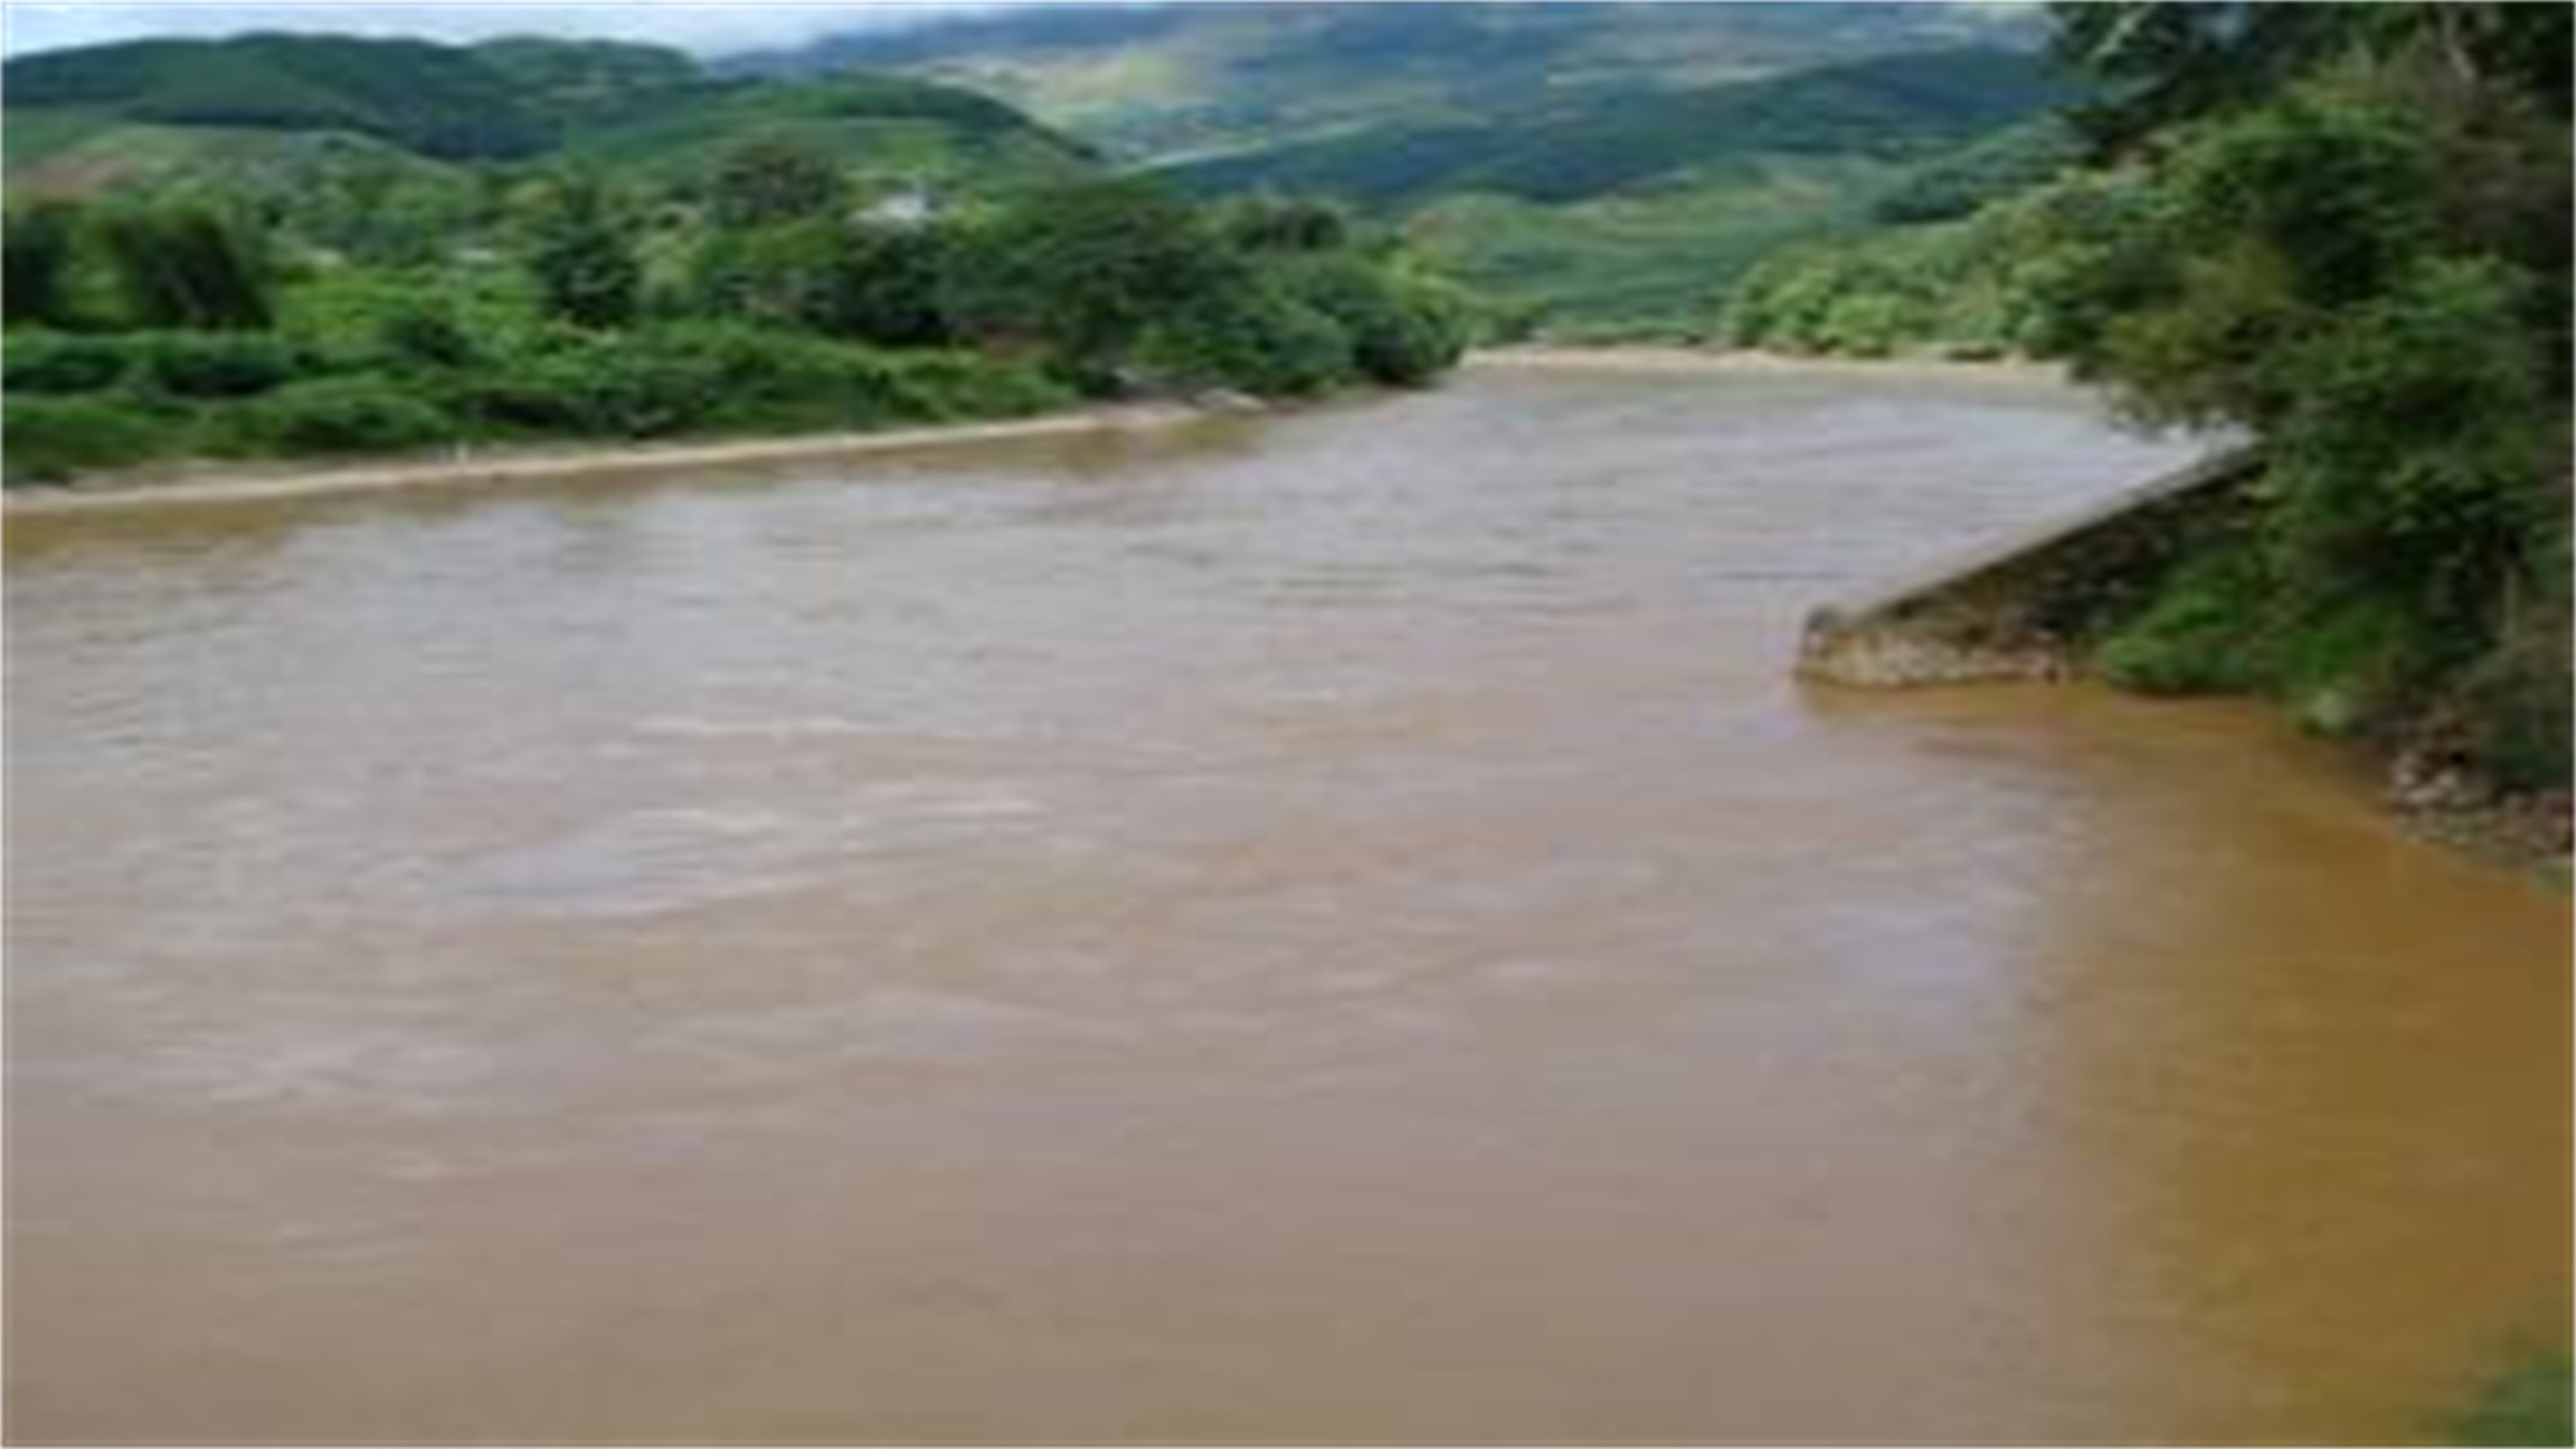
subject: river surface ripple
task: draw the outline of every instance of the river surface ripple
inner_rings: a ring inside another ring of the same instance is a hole
[[[2516,1339],[2561,1322],[2568,1278],[2568,903],[2546,889],[2397,837],[2350,766],[2251,708],[2030,687],[1878,696],[1800,690],[1786,672],[1805,605],[2170,466],[2186,450],[2115,434],[2070,393],[1998,378],[1496,372],[1313,414],[744,474],[27,519],[8,538],[8,1430],[42,1441],[2121,1441],[2409,1439]]]

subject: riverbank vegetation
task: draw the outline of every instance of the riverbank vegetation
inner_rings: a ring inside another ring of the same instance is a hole
[[[2569,779],[2569,10],[2560,6],[2436,4],[2374,7],[2068,7],[2064,47],[2115,83],[2113,98],[2085,119],[2106,161],[2096,225],[2051,278],[2049,343],[2145,421],[2236,428],[2259,440],[2267,466],[2249,510],[2192,551],[2138,613],[2112,628],[2099,655],[2111,676],[2151,688],[2257,690],[2280,694],[2308,723],[2449,763],[2510,789],[2564,789]]]
[[[385,453],[526,440],[796,432],[1025,415],[1091,397],[1220,389],[1299,397],[1353,384],[1420,385],[1453,364],[1466,340],[1461,304],[1397,248],[1328,207],[1252,198],[1210,206],[1055,155],[1043,166],[995,164],[996,184],[950,191],[887,184],[877,149],[845,132],[851,116],[898,117],[906,147],[1037,145],[1038,130],[989,100],[915,82],[851,78],[796,86],[676,80],[642,48],[510,42],[497,69],[481,53],[419,44],[256,37],[234,42],[156,42],[31,59],[38,101],[104,121],[90,139],[125,137],[135,117],[212,132],[323,133],[357,170],[303,171],[340,180],[269,206],[256,185],[229,202],[144,179],[13,201],[5,227],[7,479],[22,484],[176,459]],[[414,62],[442,96],[478,78],[512,99],[470,128],[420,131],[425,111],[392,103]],[[587,129],[544,104],[546,75],[586,77],[610,60],[633,91],[613,126]],[[367,171],[395,143],[426,173]],[[205,91],[241,71],[240,105]],[[251,93],[290,74],[301,81],[252,106]],[[382,211],[408,219],[399,236],[370,229]]]
[[[2576,1444],[2576,1356],[2562,1350],[2532,1354],[2489,1380],[2471,1404],[2443,1426],[2444,1442],[2473,1446],[2535,1446]]]
[[[1730,332],[1743,345],[1828,354],[2040,355],[2065,359],[2140,422],[2233,430],[2260,444],[2266,470],[2246,506],[2210,529],[2095,642],[2094,659],[2111,679],[2148,690],[2274,693],[2314,728],[2372,739],[2427,765],[2514,791],[2565,789],[2569,768],[2569,11],[2562,6],[2077,5],[2058,12],[2060,53],[2098,76],[2100,96],[2073,116],[2091,154],[2026,171],[1969,212],[1772,259],[1734,292]]]

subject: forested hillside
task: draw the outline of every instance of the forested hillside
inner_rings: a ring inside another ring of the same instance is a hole
[[[1510,122],[1551,104],[1710,86],[1879,54],[2037,41],[2035,16],[2009,7],[1888,4],[1434,4],[1374,2],[1361,4],[1038,6],[895,31],[860,32],[789,51],[737,57],[727,68],[765,74],[821,74],[853,66],[902,70],[981,89],[1097,142],[1121,159],[1157,163],[1240,150],[1266,150],[1388,124]]]
[[[2036,115],[2066,95],[2064,82],[2037,54],[2036,14],[2003,7],[1872,5],[1374,4],[1079,8],[973,17],[894,34],[862,35],[735,63],[755,72],[814,73],[854,61],[949,79],[1008,97],[1120,156],[1209,195],[1274,191],[1339,198],[1401,227],[1422,254],[1481,294],[1491,334],[1572,337],[1706,336],[1732,277],[1785,243],[1872,227],[1881,201],[1948,153]]]
[[[683,53],[648,46],[522,38],[457,48],[416,41],[301,35],[257,35],[217,41],[155,40],[32,55],[8,63],[5,92],[12,194],[86,194],[125,186],[293,192],[310,188],[313,167],[332,158],[368,158],[428,179],[443,165],[593,158],[678,172],[703,163],[705,147],[781,129],[840,146],[847,162],[899,180],[986,192],[1088,164],[1090,149],[976,93],[893,75],[857,74],[786,84],[714,77]]]
[[[2018,50],[1961,50],[1922,53],[1814,68],[1754,82],[1538,103],[1518,114],[1467,125],[1409,123],[1161,168],[1157,171],[1201,191],[1266,189],[1331,194],[1370,206],[1407,205],[1441,193],[1496,193],[1542,203],[1578,201],[1649,183],[1742,174],[1767,157],[1826,157],[1897,161],[1931,157],[2046,109],[2069,96],[2043,59]]]
[[[7,68],[10,207],[6,232],[8,477],[24,483],[165,459],[377,452],[528,439],[796,431],[1027,412],[1094,395],[1221,386],[1278,395],[1430,380],[1465,341],[1462,308],[1392,243],[1328,209],[1261,203],[1202,208],[1153,183],[1107,176],[1088,149],[985,97],[915,78],[855,72],[793,82],[708,76],[684,55],[647,47],[516,39],[469,47],[320,36],[256,36],[215,42],[156,41],[26,57]]]
[[[2570,10],[2563,6],[2445,4],[2384,6],[2092,5],[2060,8],[2060,50],[2102,81],[2100,97],[2071,117],[2087,155],[2033,143],[2023,163],[1986,168],[1956,195],[1974,209],[1779,256],[1748,277],[1729,309],[1734,340],[1773,348],[1876,354],[1922,348],[2063,357],[2143,422],[2234,429],[2257,440],[2264,473],[2235,514],[2208,520],[2136,606],[2088,623],[2094,660],[2108,677],[2148,690],[2257,692],[2278,696],[2310,727],[2378,742],[2418,793],[2564,790],[2570,754]]]
[[[6,99],[13,116],[33,112],[104,127],[118,123],[343,132],[371,136],[423,155],[445,159],[521,157],[546,149],[559,138],[554,121],[521,86],[468,51],[426,42],[280,34],[223,41],[148,40],[20,57],[6,66]]]
[[[2384,6],[2083,6],[2060,11],[2064,48],[2115,87],[2083,120],[2103,164],[2077,178],[2046,288],[2047,343],[2147,419],[2245,428],[2264,448],[2266,478],[2245,518],[2205,539],[2142,614],[2117,626],[2101,655],[2111,674],[2153,688],[2275,691],[2317,728],[2381,738],[2437,771],[2459,765],[2509,787],[2565,787],[2570,764],[2570,9],[2559,5],[2427,4]]]
[[[1785,249],[1743,279],[1727,307],[1731,342],[1793,352],[2019,354],[2066,359],[2144,422],[2239,429],[2259,441],[2267,467],[2238,517],[2213,521],[2135,611],[2092,623],[2094,659],[2110,678],[2157,691],[2253,691],[2279,696],[2312,728],[2374,740],[2403,759],[2406,779],[2467,791],[2564,789],[2569,771],[2570,9],[2563,5],[2061,6],[2059,51],[2102,86],[2059,133],[2004,137],[1888,200],[1890,227]]]

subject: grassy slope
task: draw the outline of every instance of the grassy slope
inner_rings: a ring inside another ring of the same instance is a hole
[[[702,173],[712,155],[731,142],[751,135],[786,136],[813,142],[843,157],[854,176],[868,185],[936,184],[944,189],[992,192],[1071,174],[1092,166],[1087,148],[995,103],[919,82],[845,78],[837,80],[702,87],[682,102],[641,109],[612,124],[575,130],[564,149],[569,156],[672,182]]]
[[[12,156],[8,190],[14,195],[84,195],[114,191],[241,201],[328,184],[334,176],[365,168],[385,168],[415,179],[449,179],[461,174],[454,164],[427,159],[376,139],[343,132],[176,126],[66,118],[82,123],[61,128],[63,141],[28,161]],[[13,109],[5,127],[14,140],[23,121]],[[37,112],[39,134],[57,118]]]
[[[77,107],[10,112],[5,127],[0,127],[0,158],[10,170],[33,166],[76,145],[115,123],[113,118]]]
[[[1751,174],[1552,206],[1488,194],[1442,198],[1409,218],[1406,233],[1434,263],[1487,298],[1511,330],[1526,328],[1562,341],[1695,340],[1711,334],[1725,284],[1766,255],[1791,242],[1864,226],[1870,201],[1904,174],[1901,167],[1862,158],[1803,158],[1765,162]]]

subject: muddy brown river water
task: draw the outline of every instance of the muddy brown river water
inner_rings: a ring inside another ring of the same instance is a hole
[[[2252,708],[2032,687],[1877,696],[1801,690],[1786,675],[1805,605],[2175,462],[2047,384],[1984,376],[1487,371],[1440,391],[1294,416],[726,475],[24,519],[7,538],[7,1426],[14,1442],[2187,1441],[2411,1439],[2526,1335],[2559,1335],[2569,1284],[2569,905],[2547,886],[2400,838],[2352,765]]]

